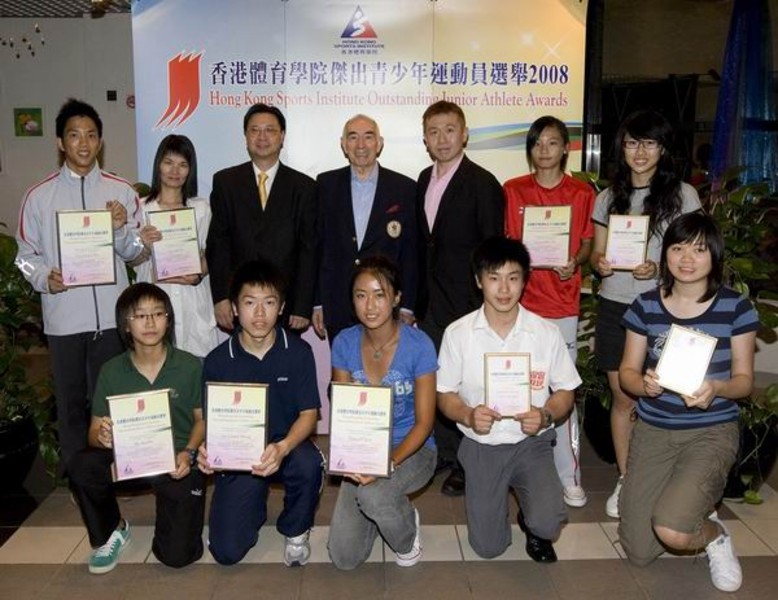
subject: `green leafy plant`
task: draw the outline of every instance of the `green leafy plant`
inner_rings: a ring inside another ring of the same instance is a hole
[[[42,322],[40,300],[39,296],[24,279],[14,263],[17,250],[15,237],[0,231],[0,420],[14,421],[32,417],[38,431],[38,441],[41,455],[50,473],[54,474],[58,460],[58,445],[56,435],[56,426],[53,419],[54,405],[49,377],[39,381],[30,381],[23,360],[24,353],[33,346],[42,344]]]

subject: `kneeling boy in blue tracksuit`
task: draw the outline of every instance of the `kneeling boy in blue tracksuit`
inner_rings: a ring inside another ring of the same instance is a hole
[[[250,472],[216,471],[209,525],[209,548],[216,561],[222,564],[238,563],[258,541],[259,531],[266,520],[268,490],[271,482],[281,482],[285,489],[284,507],[275,526],[285,538],[284,561],[287,566],[303,566],[310,558],[309,532],[312,527],[323,479],[323,456],[309,438],[315,429],[320,405],[313,354],[309,345],[297,336],[287,332],[277,322],[283,308],[285,286],[283,276],[275,267],[264,261],[252,261],[240,266],[234,275],[229,294],[233,311],[239,322],[236,332],[207,356],[204,365],[204,382],[263,383],[268,385],[267,446]],[[215,472],[208,461],[207,448],[202,444],[198,457],[199,469],[208,474]]]

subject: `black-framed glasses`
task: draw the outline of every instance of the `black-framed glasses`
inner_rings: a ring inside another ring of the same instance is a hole
[[[141,321],[145,322],[149,320],[159,321],[163,319],[168,317],[168,313],[164,311],[156,311],[151,313],[135,313],[128,316],[127,319],[131,321]]]
[[[649,139],[636,140],[634,139],[623,140],[623,148],[631,150],[637,150],[640,146],[647,151],[653,151],[659,148],[661,145],[658,141]]]

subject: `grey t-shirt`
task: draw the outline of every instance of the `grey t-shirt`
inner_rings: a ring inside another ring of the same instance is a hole
[[[610,300],[627,304],[631,304],[639,294],[655,288],[657,284],[656,279],[642,280],[636,280],[631,271],[614,271],[613,275],[603,278],[599,293],[603,297]],[[608,210],[612,195],[610,187],[597,195],[593,212],[592,218],[595,223],[607,228],[609,220],[609,214]],[[659,263],[661,255],[662,237],[670,222],[666,221],[660,225],[648,241],[646,259]],[[680,189],[680,195],[682,200],[681,215],[701,209],[701,205],[696,190],[688,184],[682,183]],[[639,215],[643,213],[643,203],[650,190],[646,187],[634,189],[630,199],[630,207],[629,214]]]

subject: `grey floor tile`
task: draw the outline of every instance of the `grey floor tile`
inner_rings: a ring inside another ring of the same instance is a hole
[[[561,561],[548,566],[548,572],[553,586],[559,598],[565,600],[582,600],[612,598],[621,600],[644,599],[645,595],[632,576],[622,560],[609,559],[611,560],[583,560]]]
[[[741,557],[740,561],[743,572],[743,584],[737,595],[738,600],[761,600],[775,598],[778,593],[778,557]]]
[[[245,598],[253,600],[282,600],[299,598],[304,570],[309,567],[297,568],[288,568],[281,564],[254,564],[248,565],[240,564],[228,567],[222,566],[215,566],[217,573],[217,578],[213,595],[213,600],[233,600]]]
[[[551,582],[547,565],[524,561],[513,562],[492,562],[466,563],[466,567],[473,599],[482,600],[493,600],[499,598],[524,599],[534,599],[538,598],[549,599],[559,598]]]
[[[39,597],[49,584],[50,580],[59,569],[64,568],[60,565],[0,565],[0,597],[17,600],[27,600]]]
[[[705,600],[711,598],[732,598],[731,594],[720,592],[711,584],[707,560],[701,557],[693,558],[679,558],[661,558],[646,567],[636,567],[631,565],[627,567],[637,583],[644,592],[648,598],[659,600],[670,598],[692,598],[696,600]]]
[[[385,569],[383,563],[366,563],[352,571],[339,571],[331,564],[308,564],[302,570],[302,584],[299,598],[303,600],[325,600],[329,599],[346,600],[362,600],[379,598],[383,597],[385,590]]]
[[[402,568],[390,563],[385,564],[386,584],[386,597],[402,599],[419,598],[426,600],[460,600],[472,598],[467,571],[461,562],[423,562],[412,568]]]

